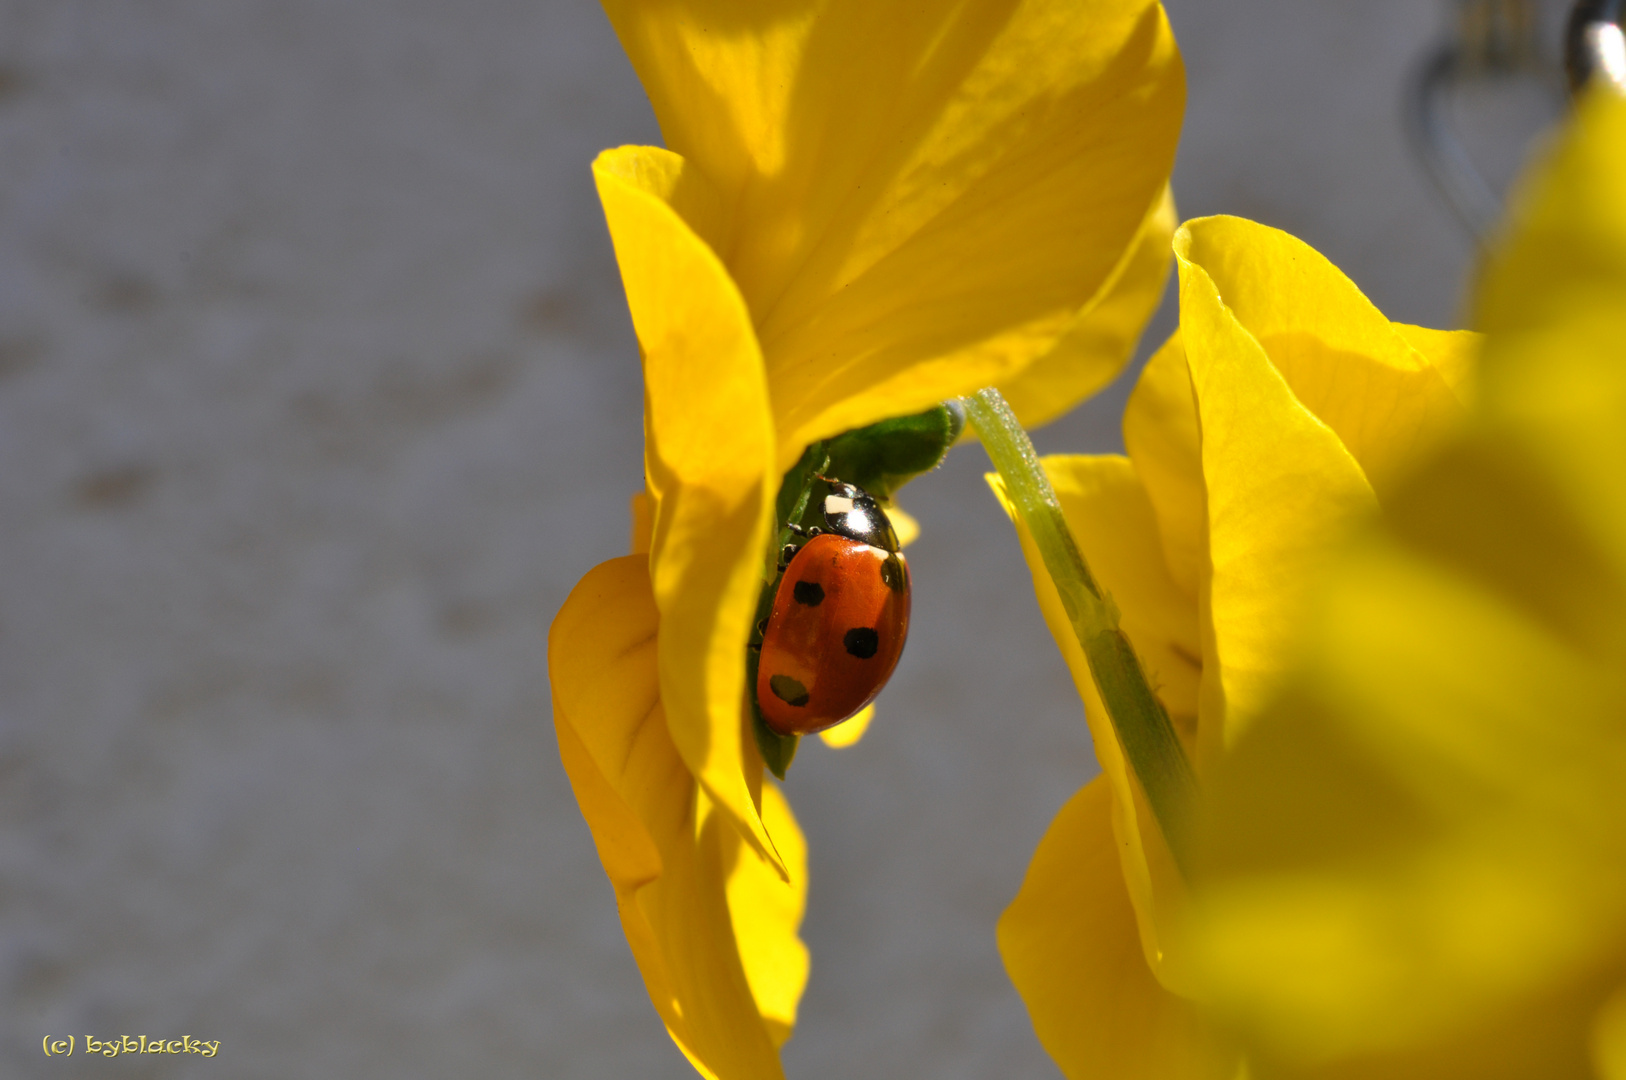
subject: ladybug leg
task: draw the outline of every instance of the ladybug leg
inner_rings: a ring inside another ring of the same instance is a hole
[[[802,526],[795,522],[788,522],[785,527],[787,531],[797,536],[807,536],[806,532]]]
[[[795,545],[787,544],[782,549],[779,558],[778,565],[778,569],[781,573],[787,568],[789,563],[796,553],[797,549]]]

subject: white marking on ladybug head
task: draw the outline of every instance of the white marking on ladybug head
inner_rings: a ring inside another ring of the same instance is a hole
[[[851,513],[854,505],[854,499],[835,495],[827,495],[824,504],[824,513],[829,516]]]

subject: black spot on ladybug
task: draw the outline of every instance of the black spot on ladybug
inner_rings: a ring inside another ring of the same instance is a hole
[[[777,674],[770,677],[769,684],[772,691],[780,700],[793,707],[801,707],[806,706],[809,700],[808,690],[797,680],[788,676]]]
[[[793,598],[799,604],[810,607],[815,607],[822,603],[825,594],[823,588],[817,582],[807,581],[799,581],[794,584],[793,591]]]
[[[862,627],[848,630],[844,636],[843,641],[846,651],[858,659],[867,659],[873,657],[878,650],[879,640],[877,631],[872,628]]]
[[[882,561],[880,572],[882,582],[891,590],[895,592],[901,592],[905,584],[905,573],[901,563],[895,556]]]

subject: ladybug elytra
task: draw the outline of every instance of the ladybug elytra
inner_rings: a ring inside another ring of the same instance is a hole
[[[785,566],[763,632],[755,691],[761,715],[769,727],[782,736],[812,734],[850,718],[875,698],[893,672],[904,646],[910,614],[910,577],[892,525],[874,498],[857,486],[832,479],[821,510],[826,527],[809,529],[801,547],[786,546]]]

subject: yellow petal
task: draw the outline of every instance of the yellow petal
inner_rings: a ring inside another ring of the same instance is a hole
[[[1626,985],[1614,992],[1598,1012],[1594,1024],[1591,1042],[1592,1055],[1599,1080],[1626,1080]]]
[[[1121,628],[1130,636],[1155,691],[1187,739],[1193,736],[1197,710],[1201,639],[1195,603],[1183,593],[1172,579],[1157,542],[1157,525],[1135,465],[1120,455],[1087,456],[1056,455],[1042,460],[1073,534],[1100,584],[1110,592],[1120,609]]]
[[[1626,753],[1594,736],[1619,716],[1619,703],[1600,702],[1584,668],[1527,622],[1461,579],[1379,547],[1344,564],[1333,600],[1304,631],[1316,645],[1306,684],[1257,723],[1212,783],[1214,832],[1200,889],[1198,966],[1208,972],[1208,996],[1277,1057],[1304,1065],[1380,1055],[1372,1074],[1397,1077],[1575,1075],[1584,1044],[1575,995],[1591,995],[1583,980],[1619,945],[1619,913],[1626,905],[1618,784]],[[1435,1045],[1480,1047],[1480,1055],[1442,1054]],[[1414,1055],[1433,1066],[1400,1067]]]
[[[1301,404],[1335,433],[1381,496],[1411,462],[1464,417],[1463,407],[1435,367],[1378,311],[1346,276],[1310,246],[1287,233],[1239,218],[1215,217],[1189,222],[1182,228],[1181,256],[1193,266],[1200,266],[1235,319],[1256,341]]]
[[[690,780],[678,761],[679,775],[672,771],[660,745],[668,741],[658,712],[659,700],[654,658],[658,619],[648,587],[647,563],[634,555],[602,564],[589,573],[572,592],[549,633],[549,669],[557,723],[568,766],[591,767],[592,790],[577,792],[610,879],[635,885],[654,879],[661,871],[660,854],[650,836],[645,816],[658,823],[662,806],[676,805],[680,814]],[[638,776],[624,796],[606,776],[617,778]],[[582,733],[566,719],[571,710],[580,714]]]
[[[1583,1024],[1599,969],[1620,978],[1626,904],[1625,743],[1618,720],[1626,706],[1616,664],[1596,660],[1600,622],[1622,623],[1623,588],[1502,434],[1487,432],[1435,460],[1391,503],[1386,530],[1339,560],[1336,579],[1300,629],[1309,650],[1294,693],[1260,719],[1211,784],[1214,826],[1202,888],[1199,966],[1210,971],[1209,992],[1279,1058],[1306,1064],[1382,1054],[1375,1074],[1394,1077],[1585,1075]],[[1463,1044],[1481,1048],[1479,1056],[1444,1053]]]
[[[1483,335],[1472,331],[1461,330],[1445,331],[1394,322],[1393,327],[1410,345],[1427,359],[1464,407],[1471,405],[1474,399],[1474,385],[1480,351],[1483,344]]]
[[[725,864],[727,871],[727,898],[737,942],[749,985],[775,1045],[780,1046],[790,1037],[809,970],[809,952],[798,936],[806,902],[807,862],[805,841],[781,790],[770,782],[763,787],[762,798],[763,817],[790,874],[790,882],[783,881],[775,870],[733,833],[725,841]]]
[[[1179,729],[1191,733],[1197,701],[1197,672],[1194,664],[1199,638],[1195,606],[1180,592],[1162,563],[1152,511],[1129,462],[1120,456],[1050,457],[1043,461],[1072,533],[1099,584],[1119,604],[1123,626]],[[1132,782],[1124,756],[1060,597],[1027,530],[1012,510],[1000,479],[990,475],[989,482],[1016,525],[1043,616],[1068,665],[1083,703],[1098,760],[1114,794],[1113,827],[1120,840],[1121,872],[1135,907],[1146,962],[1165,985],[1178,989],[1184,982],[1166,948],[1164,932],[1184,896],[1177,872],[1139,787]]]
[[[835,749],[842,749],[855,745],[865,734],[874,716],[875,706],[871,704],[846,721],[834,727],[828,728],[819,733],[821,740],[828,746]]]
[[[1490,264],[1475,303],[1476,320],[1492,333],[1480,382],[1486,409],[1524,441],[1525,451],[1548,467],[1554,488],[1597,535],[1599,545],[1626,572],[1626,438],[1626,369],[1618,360],[1626,319],[1620,300],[1626,293],[1626,210],[1618,193],[1626,182],[1626,103],[1595,93],[1578,108],[1574,123],[1515,209],[1513,238]]]
[[[1474,323],[1492,335],[1511,335],[1552,329],[1595,308],[1610,310],[1626,275],[1626,208],[1618,197],[1617,181],[1626,171],[1626,149],[1619,141],[1626,128],[1626,103],[1611,95],[1594,93],[1582,101],[1550,156],[1521,187],[1513,211],[1509,235],[1483,273],[1473,299]],[[1521,366],[1516,360],[1494,365],[1498,370]]]
[[[1163,295],[1172,256],[1170,243],[1177,220],[1172,192],[1166,187],[1112,275],[1052,349],[998,388],[1025,427],[1032,429],[1057,418],[1112,381],[1132,356],[1141,334]]]
[[[1153,976],[1136,944],[1135,913],[1124,888],[1111,820],[1112,795],[1103,776],[1086,786],[1060,811],[1037,849],[1019,893],[998,923],[998,944],[1007,972],[1027,1005],[1039,1039],[1070,1080],[1107,1076],[1120,1080],[1178,1080],[1229,1077],[1235,1063],[1203,1029],[1194,1006],[1164,989]]]
[[[1488,273],[1478,308],[1487,337],[1471,424],[1386,501],[1386,515],[1332,564],[1325,590],[1300,623],[1303,659],[1283,698],[1264,713],[1210,778],[1211,830],[1198,880],[1189,952],[1213,1002],[1286,1077],[1498,1078],[1606,1076],[1614,1043],[1611,995],[1626,978],[1626,789],[1626,683],[1626,437],[1622,437],[1621,300],[1626,280],[1626,214],[1618,196],[1626,177],[1626,104],[1586,103],[1543,178],[1532,187],[1510,244]]]
[[[630,533],[629,554],[648,555],[653,529],[655,502],[646,491],[640,490],[630,498]]]
[[[737,872],[754,853],[739,854],[740,833],[718,814],[695,782],[670,737],[659,693],[657,646],[659,616],[651,593],[647,559],[632,555],[599,565],[578,584],[557,616],[549,635],[549,670],[561,757],[615,893],[625,932],[653,1002],[674,1040],[705,1074],[724,1080],[782,1076],[769,1024],[783,1018],[786,982],[761,1010],[744,968],[725,890],[731,851]],[[782,884],[780,906],[800,908],[800,893]]]
[[[1375,499],[1361,468],[1334,431],[1303,406],[1258,341],[1228,305],[1206,268],[1213,261],[1228,275],[1241,256],[1218,243],[1213,229],[1184,225],[1174,239],[1181,286],[1181,334],[1197,402],[1206,493],[1209,558],[1202,600],[1205,604],[1200,759],[1211,760],[1239,731],[1243,718],[1258,710],[1291,655],[1302,596],[1293,583],[1306,582],[1332,539],[1375,508]]]
[[[1207,512],[1196,404],[1184,349],[1178,329],[1147,363],[1127,402],[1123,424],[1125,445],[1157,517],[1160,543],[1172,578],[1196,604],[1207,562]]]
[[[1168,177],[1184,97],[1183,70],[1161,7],[1149,0],[1028,0],[996,5],[932,0],[907,6],[833,1],[798,4],[703,0],[681,5],[609,0],[605,6],[655,108],[666,142],[709,177],[732,209],[730,232],[717,242],[755,317],[770,371],[783,466],[814,438],[905,413],[1007,378],[1047,350],[1112,273]]]
[[[780,865],[755,804],[762,771],[744,703],[746,642],[760,587],[760,568],[777,487],[773,437],[761,358],[745,306],[722,264],[673,205],[703,205],[705,188],[678,159],[664,151],[629,147],[599,155],[594,171],[643,355],[646,395],[646,481],[656,503],[649,563],[660,620],[658,643],[660,690],[672,738],[693,774],[763,856]]]

